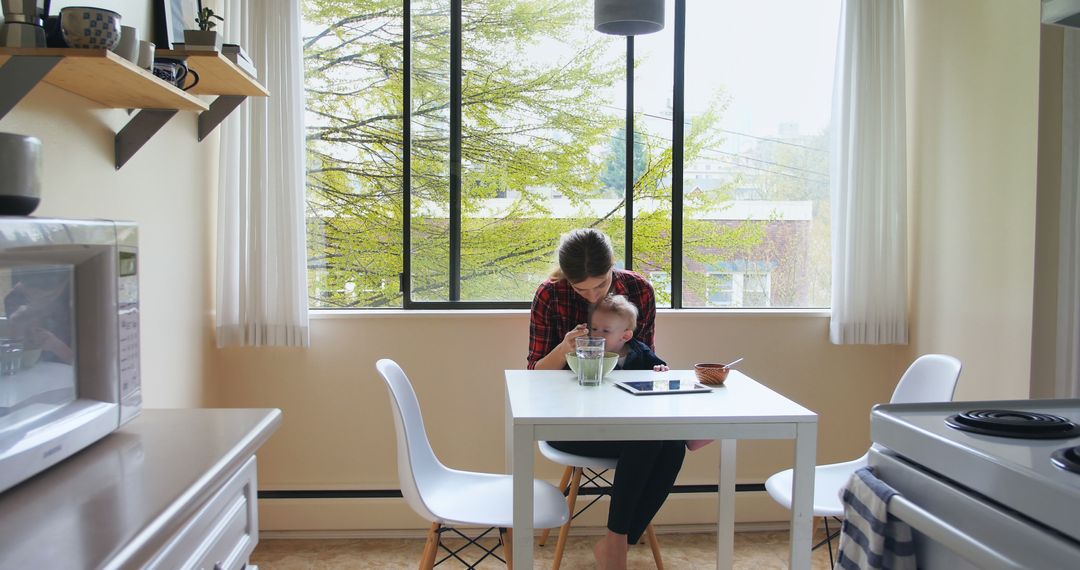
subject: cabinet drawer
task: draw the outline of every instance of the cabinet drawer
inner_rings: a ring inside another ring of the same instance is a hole
[[[256,462],[253,456],[244,465],[188,522],[183,528],[156,556],[148,567],[166,570],[186,569],[201,570],[233,570],[244,567],[258,540]]]

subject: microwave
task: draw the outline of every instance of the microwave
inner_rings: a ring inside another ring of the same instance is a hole
[[[135,417],[142,405],[139,356],[138,232],[135,223],[117,221],[0,217],[0,299],[3,303],[0,319],[0,493],[10,488],[98,441]]]

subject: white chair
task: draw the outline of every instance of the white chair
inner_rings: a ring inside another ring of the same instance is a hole
[[[583,456],[562,451],[553,447],[545,441],[539,441],[538,445],[542,455],[553,462],[566,466],[559,488],[566,495],[570,518],[560,529],[553,561],[552,570],[559,570],[572,520],[585,510],[593,505],[603,495],[599,495],[581,509],[575,512],[582,476],[587,478],[586,484],[593,483],[598,479],[609,486],[611,483],[604,478],[604,472],[616,468],[617,459],[609,458]],[[664,570],[658,543],[653,525],[650,523],[646,529],[646,535],[658,570]],[[538,544],[544,545],[547,541],[550,530],[545,530]],[[590,473],[586,474],[587,469]]]
[[[505,552],[507,566],[512,568],[512,539],[506,531],[512,527],[512,477],[508,475],[461,471],[448,468],[441,463],[433,452],[425,430],[417,397],[408,378],[400,367],[391,359],[380,359],[375,366],[389,388],[397,439],[398,472],[402,493],[409,506],[419,515],[432,523],[420,565],[421,569],[432,569],[440,546],[450,553],[439,563],[454,557],[471,568],[490,555],[502,560],[495,552],[476,543],[479,538],[470,538],[457,531],[453,526],[471,526],[490,527],[481,537],[494,528],[498,529]],[[568,510],[562,493],[552,485],[544,481],[534,480],[534,528],[540,529],[560,527],[569,519]],[[446,530],[454,532],[466,540],[466,545],[452,551],[441,543],[440,536]],[[474,545],[485,551],[484,555],[470,566],[456,554],[470,545]]]
[[[951,401],[962,366],[959,360],[949,355],[929,354],[918,357],[904,373],[894,391],[890,403],[919,403]],[[813,516],[824,518],[826,535],[825,539],[814,545],[814,549],[828,543],[831,569],[833,565],[833,553],[831,541],[839,533],[839,529],[830,532],[828,521],[829,516],[840,521],[844,512],[839,493],[856,470],[867,465],[868,453],[857,459],[841,463],[821,465],[815,468],[814,481]],[[787,509],[791,509],[792,501],[793,471],[789,469],[775,474],[768,478],[765,484],[766,490],[772,498]]]

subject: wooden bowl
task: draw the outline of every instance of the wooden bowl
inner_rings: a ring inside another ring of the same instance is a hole
[[[730,368],[723,364],[715,363],[699,363],[694,365],[696,376],[699,382],[708,385],[721,385],[726,381]]]

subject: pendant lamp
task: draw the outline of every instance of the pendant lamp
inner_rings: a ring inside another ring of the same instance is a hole
[[[647,34],[662,30],[664,26],[664,0],[595,0],[594,7],[594,28],[603,33],[614,35],[629,36]]]

